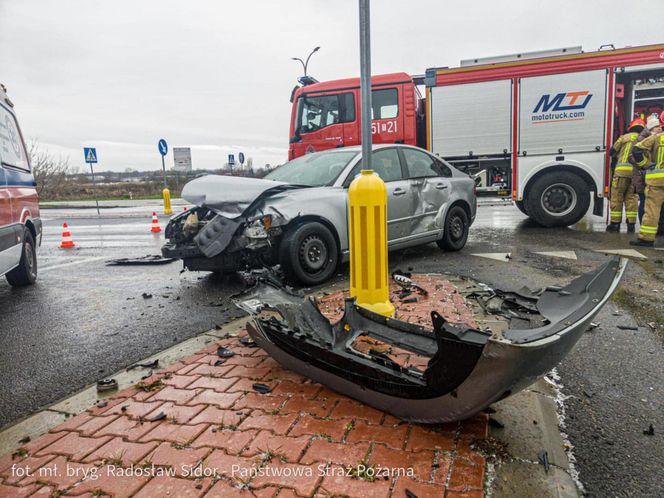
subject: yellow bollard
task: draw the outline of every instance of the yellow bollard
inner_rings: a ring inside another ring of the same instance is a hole
[[[164,214],[167,215],[171,215],[172,213],[170,194],[170,192],[168,188],[164,188],[162,194],[163,194],[164,210]]]
[[[389,298],[387,246],[387,189],[382,179],[371,170],[362,170],[360,175],[355,178],[349,188],[349,239],[350,257],[351,297],[355,297],[358,305],[376,313],[389,317],[393,317],[395,309]]]

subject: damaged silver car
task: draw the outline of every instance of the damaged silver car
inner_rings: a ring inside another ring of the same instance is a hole
[[[347,188],[361,169],[361,147],[349,147],[306,155],[280,166],[263,179],[210,175],[193,180],[184,187],[181,197],[197,206],[172,218],[165,231],[167,242],[161,250],[164,257],[181,259],[189,270],[225,272],[244,270],[279,264],[289,280],[306,285],[315,285],[326,281],[334,274],[340,263],[348,260]],[[464,247],[476,212],[475,183],[471,178],[440,159],[419,148],[403,145],[378,145],[373,150],[373,169],[386,183],[388,194],[388,248],[392,250],[435,242],[444,250],[457,251]]]

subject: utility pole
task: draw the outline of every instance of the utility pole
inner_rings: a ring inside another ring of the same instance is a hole
[[[371,103],[371,58],[370,53],[371,49],[370,42],[370,0],[359,0],[360,47],[360,77],[361,99],[361,112],[362,158],[362,168],[372,170],[372,160],[371,156],[372,144],[371,115],[372,104]]]
[[[370,0],[359,0],[361,86],[362,169],[349,186],[348,194],[349,218],[350,277],[350,296],[354,298],[357,305],[387,317],[394,316],[395,308],[389,298],[387,235],[387,189],[385,183],[372,169],[372,139],[370,41]]]

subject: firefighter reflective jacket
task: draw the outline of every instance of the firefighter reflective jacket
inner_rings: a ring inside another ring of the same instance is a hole
[[[633,167],[629,160],[631,150],[639,135],[638,133],[633,132],[622,135],[618,138],[612,147],[612,151],[617,154],[617,163],[614,172],[614,177],[632,177]]]
[[[664,133],[657,133],[636,144],[632,153],[634,156],[635,162],[639,168],[647,170],[645,172],[646,185],[664,186]]]

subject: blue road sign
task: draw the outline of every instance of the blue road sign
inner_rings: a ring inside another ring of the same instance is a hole
[[[161,155],[163,156],[167,155],[168,151],[168,146],[166,140],[162,138],[162,139],[159,140],[158,144],[158,148]]]
[[[97,163],[98,161],[97,159],[96,148],[90,147],[84,147],[84,152],[85,162],[89,164]]]
[[[235,158],[234,154],[228,154],[228,163],[231,167],[232,166],[235,164]]]
[[[241,165],[243,165],[245,160],[245,157],[243,152],[240,152],[238,155],[238,159]]]

